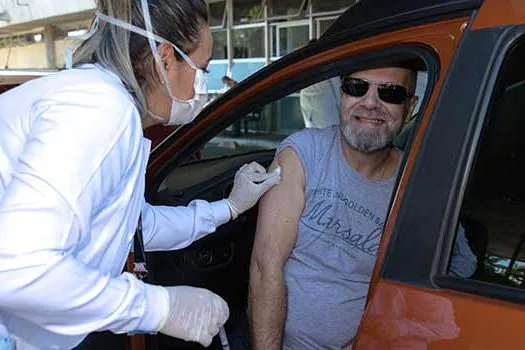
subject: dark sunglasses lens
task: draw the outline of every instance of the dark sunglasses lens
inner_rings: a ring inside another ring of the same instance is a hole
[[[360,97],[364,96],[367,92],[369,87],[369,85],[365,80],[349,78],[344,80],[342,87],[343,92],[351,96],[356,97]]]
[[[398,85],[378,85],[378,94],[380,99],[387,103],[394,104],[403,104],[406,99],[408,95],[407,89],[405,87]]]

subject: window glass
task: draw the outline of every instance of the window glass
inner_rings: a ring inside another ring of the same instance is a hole
[[[212,57],[214,60],[217,59],[227,59],[227,45],[228,47],[227,38],[227,34],[226,30],[221,30],[219,31],[212,31],[213,44],[213,48]]]
[[[254,28],[236,29],[232,31],[233,35],[234,58],[244,58],[265,57],[265,50],[264,27],[256,27]]]
[[[265,58],[255,58],[253,59],[238,59],[234,60],[232,68],[232,77],[235,81],[240,82],[265,66]]]
[[[300,14],[301,8],[302,3],[303,4],[304,0],[270,0],[267,2],[268,10],[268,17],[296,16]]]
[[[279,44],[275,46],[274,56],[279,57],[283,56],[292,52],[307,44],[309,40],[309,25],[298,25],[300,26],[295,26],[277,27],[275,31],[277,37],[275,42]]]
[[[253,111],[238,120],[208,142],[202,150],[200,156],[204,159],[213,158],[230,155],[246,153],[261,150],[270,150],[275,149],[284,138],[294,132],[304,128],[304,123],[300,108],[299,93],[293,93]]]
[[[328,18],[326,19],[321,19],[317,20],[317,29],[318,37],[322,36],[326,31],[337,19],[338,18]]]
[[[263,4],[261,0],[233,0],[233,16],[234,24],[247,24],[261,21],[263,19],[264,11]]]
[[[217,92],[224,89],[224,86],[221,78],[227,75],[228,61],[226,60],[215,60],[211,61],[208,67],[209,72],[208,83],[208,90],[210,93]]]
[[[203,159],[246,153],[253,151],[270,150],[277,148],[280,142],[289,135],[306,127],[323,128],[339,123],[340,87],[341,83],[338,75],[311,85],[258,108],[239,119],[220,133],[206,144],[199,155]],[[422,79],[418,84],[418,97],[422,101],[428,79]],[[402,144],[403,149],[407,144],[400,141],[406,138],[405,131],[400,131],[396,145]],[[417,74],[426,78],[426,73]]]
[[[514,287],[525,288],[525,187],[524,183],[525,175],[525,124],[525,71],[522,66],[525,59],[525,45],[521,43],[514,47],[505,61],[497,82],[483,130],[479,146],[466,191],[460,216],[460,223],[464,227],[469,244],[478,258],[478,269],[473,278],[484,281]]]
[[[334,11],[344,10],[355,4],[358,0],[333,0],[329,1],[323,0],[311,0],[312,7],[312,11],[315,13],[331,12]]]
[[[224,24],[225,15],[226,9],[226,2],[224,1],[213,1],[215,2],[210,2],[208,3],[209,13],[209,25],[212,27],[221,26],[221,28]]]

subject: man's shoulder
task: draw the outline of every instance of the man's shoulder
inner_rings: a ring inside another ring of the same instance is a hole
[[[326,152],[330,152],[330,148],[333,143],[338,128],[335,126],[322,129],[310,128],[306,128],[291,135],[282,141],[277,151],[278,155],[286,149],[291,149],[300,160],[305,170],[314,168],[316,163],[321,159]]]
[[[310,144],[313,142],[320,142],[333,139],[336,135],[337,130],[338,130],[337,126],[333,125],[328,127],[320,129],[318,128],[306,128],[296,132],[288,136],[283,142],[283,144],[290,142],[292,142],[301,144],[305,143]]]

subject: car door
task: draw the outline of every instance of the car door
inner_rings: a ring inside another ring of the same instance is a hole
[[[422,110],[433,104],[435,99],[431,94],[432,89],[441,84],[440,73],[447,70],[468,18],[462,13],[454,18],[448,17],[439,23],[435,21],[410,28],[397,29],[374,36],[351,35],[336,40],[322,39],[274,64],[239,85],[209,107],[195,123],[180,130],[152,153],[148,176],[148,198],[153,204],[176,205],[185,204],[194,199],[220,200],[227,195],[232,185],[234,175],[239,166],[250,161],[258,161],[266,167],[272,159],[279,141],[303,124],[299,106],[300,91],[308,86],[335,77],[351,69],[363,68],[372,63],[415,56],[425,63],[428,76],[428,84],[422,95]],[[237,219],[220,227],[218,232],[180,251],[148,254],[151,282],[165,285],[188,284],[209,288],[224,297],[229,303],[232,315],[225,328],[236,349],[248,348],[245,316],[249,260],[255,228],[256,212],[255,208]],[[163,348],[191,349],[199,346],[161,336],[148,337],[149,348]],[[264,140],[255,140],[251,137],[258,133],[252,130],[267,130]],[[216,339],[211,348],[220,348]],[[285,132],[275,133],[276,125]]]
[[[407,166],[385,232],[392,239],[382,244],[382,254],[376,267],[367,305],[353,349],[523,349],[523,325],[525,321],[524,247],[525,237],[525,202],[523,141],[525,101],[525,70],[522,64],[525,58],[525,8],[518,2],[488,0],[483,6],[466,31],[440,91],[434,109],[428,111],[428,124],[419,128],[412,152],[414,159]],[[453,248],[459,226],[464,227],[469,244],[478,259],[478,268],[470,278],[453,277],[449,269],[452,256],[460,253]]]

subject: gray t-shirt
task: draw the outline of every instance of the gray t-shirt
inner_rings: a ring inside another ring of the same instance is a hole
[[[334,126],[323,129],[306,129],[291,136],[282,142],[278,152],[287,147],[291,147],[299,157],[305,173],[305,208],[300,219],[296,244],[285,267],[285,275],[288,291],[288,310],[285,328],[284,349],[341,349],[354,335],[360,322],[393,187],[395,178],[379,182],[371,181],[354,170],[343,156],[339,128]]]
[[[297,241],[284,269],[288,294],[288,310],[285,327],[284,348],[296,350],[331,349],[341,349],[355,334],[361,319],[372,273],[396,177],[380,182],[370,181],[352,168],[344,158],[338,125],[322,129],[306,129],[290,136],[282,142],[277,153],[290,146],[300,158],[305,174],[305,208],[299,221]],[[477,261],[469,247],[463,228],[459,224],[449,270],[450,275],[467,278],[475,271]]]

